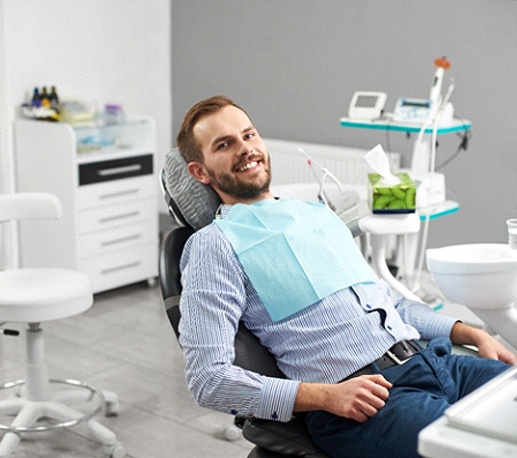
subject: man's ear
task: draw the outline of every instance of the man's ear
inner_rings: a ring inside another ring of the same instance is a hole
[[[202,163],[193,161],[193,162],[188,163],[187,168],[189,173],[196,179],[202,183],[207,185],[210,184],[210,177],[209,177],[203,164]]]

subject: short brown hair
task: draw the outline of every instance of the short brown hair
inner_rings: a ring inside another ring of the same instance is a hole
[[[193,132],[195,126],[200,118],[208,114],[217,112],[229,105],[233,106],[245,112],[242,108],[235,104],[230,98],[223,96],[213,96],[199,102],[192,106],[185,116],[177,136],[177,145],[180,152],[187,162],[203,162],[203,157],[202,152],[197,142]]]

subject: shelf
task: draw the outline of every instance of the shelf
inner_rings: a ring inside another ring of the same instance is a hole
[[[79,132],[83,130],[100,129],[105,129],[118,128],[126,126],[132,126],[136,124],[144,124],[149,122],[149,118],[143,117],[134,117],[128,116],[124,122],[108,124],[104,123],[99,123],[97,124],[93,123],[90,125],[76,125],[69,123],[61,123],[64,124],[68,124],[75,130]]]
[[[106,160],[115,159],[121,155],[128,156],[132,156],[148,153],[156,148],[152,139],[154,137],[148,134],[154,130],[154,126],[149,118],[129,118],[126,122],[117,124],[108,124],[95,126],[73,127],[74,136],[76,140],[76,155],[78,163],[85,163],[100,160]]]
[[[391,120],[391,114],[388,114],[386,118],[371,121],[367,120],[351,119],[346,117],[340,118],[340,124],[342,127],[353,128],[358,128],[375,130],[394,131],[409,133],[419,133],[422,125],[396,122]],[[437,130],[438,135],[469,130],[471,129],[471,122],[463,119],[454,119],[451,124],[444,126],[439,126]],[[431,126],[424,131],[426,134],[430,134],[434,131]]]
[[[443,202],[438,204],[434,204],[424,208],[417,208],[418,213],[421,221],[424,221],[429,218],[431,221],[439,218],[453,214],[459,211],[460,206],[456,201],[447,200]]]

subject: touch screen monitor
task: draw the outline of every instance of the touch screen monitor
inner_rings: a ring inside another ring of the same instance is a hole
[[[387,96],[384,92],[369,92],[359,91],[354,93],[354,95],[351,101],[348,113],[349,118],[353,119],[372,120],[380,117],[384,108]]]

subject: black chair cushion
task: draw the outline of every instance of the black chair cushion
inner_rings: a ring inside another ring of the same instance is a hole
[[[248,455],[253,456],[275,457],[276,455],[284,457],[289,456],[295,457],[328,458],[328,455],[316,446],[312,441],[305,424],[305,414],[300,414],[289,422],[283,423],[257,419],[246,419],[243,426],[242,431],[243,437],[263,449],[263,455]],[[275,455],[268,455],[271,451]],[[259,452],[254,450],[255,454]]]

